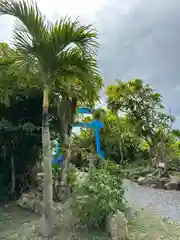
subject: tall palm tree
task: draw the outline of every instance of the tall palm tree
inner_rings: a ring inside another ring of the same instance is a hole
[[[51,150],[49,126],[48,120],[49,98],[49,94],[54,85],[58,86],[59,90],[59,93],[64,94],[64,87],[63,83],[68,79],[72,78],[76,78],[85,84],[85,92],[87,87],[97,73],[97,65],[96,60],[93,56],[96,54],[98,45],[97,41],[97,34],[91,25],[85,26],[81,26],[78,19],[74,21],[66,17],[61,19],[53,24],[45,19],[39,10],[36,3],[32,1],[24,0],[19,1],[13,0],[1,0],[0,5],[0,14],[2,15],[7,14],[15,17],[16,19],[13,30],[14,34],[12,42],[18,53],[15,60],[16,67],[20,69],[22,74],[36,74],[38,77],[37,85],[40,86],[43,92],[43,109],[42,132],[42,141],[44,165],[44,209],[42,225],[43,233],[44,236],[51,236],[53,228],[52,223],[53,219],[52,202],[52,178],[51,155]]]
[[[59,130],[59,134],[62,148],[66,148],[66,155],[62,168],[62,177],[60,193],[62,193],[60,198],[62,199],[60,200],[65,200],[67,196],[68,191],[67,180],[67,175],[69,163],[71,156],[72,150],[71,152],[71,147],[69,144],[69,140],[71,135],[72,129],[72,125],[74,122],[76,113],[76,109],[78,104],[82,104],[88,106],[93,106],[95,103],[99,98],[99,90],[102,86],[102,80],[101,76],[97,75],[91,83],[87,89],[87,91],[84,91],[84,84],[83,84],[76,79],[72,82],[72,81],[68,82],[68,85],[66,82],[66,97],[64,94],[64,97],[56,104],[57,108],[58,124],[60,128]],[[68,142],[68,146],[67,148],[67,144]],[[66,147],[64,145],[65,143]]]

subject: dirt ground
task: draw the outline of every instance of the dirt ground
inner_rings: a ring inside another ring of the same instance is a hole
[[[40,217],[34,213],[19,209],[13,204],[0,208],[0,239],[9,240],[43,240],[46,239],[41,237],[35,232],[36,227],[34,226],[38,226],[40,221]],[[150,211],[151,210],[140,210],[138,211],[134,221],[129,224],[130,235],[130,240],[180,240],[180,225],[161,218]],[[82,227],[78,227],[73,225],[72,217],[69,212],[66,211],[66,215],[61,216],[57,219],[58,225],[57,233],[53,240],[108,240],[109,238],[106,233],[103,233],[99,231],[89,231]]]
[[[46,239],[39,236],[36,231],[36,227],[39,226],[40,220],[40,216],[34,213],[24,210],[18,208],[13,204],[6,207],[0,207],[0,239],[9,240],[42,240]],[[107,240],[109,239],[106,233],[104,233],[97,231],[89,231],[82,227],[74,226],[73,222],[74,220],[71,216],[69,212],[66,212],[66,215],[61,216],[56,219],[56,224],[58,228],[54,237],[53,240]]]

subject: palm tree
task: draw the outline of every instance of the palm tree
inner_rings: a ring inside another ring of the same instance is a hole
[[[67,195],[68,191],[67,179],[67,175],[69,164],[71,158],[72,150],[69,142],[72,130],[72,124],[74,123],[76,112],[77,105],[81,104],[92,107],[99,98],[98,93],[102,86],[102,79],[100,75],[97,75],[87,88],[87,91],[84,91],[85,87],[84,88],[84,84],[77,79],[66,81],[66,87],[63,96],[61,96],[54,94],[55,105],[57,113],[57,117],[53,124],[58,130],[61,144],[61,148],[65,150],[65,159],[62,166],[62,172],[61,177],[62,175],[61,187],[59,196],[61,200],[66,200]],[[56,127],[58,122],[58,128]]]
[[[58,86],[58,90],[60,94],[64,94],[64,84],[67,79],[75,78],[84,83],[86,88],[98,73],[96,60],[93,56],[96,54],[98,45],[97,41],[97,34],[91,25],[85,26],[81,26],[78,19],[74,21],[66,17],[61,19],[53,24],[45,19],[39,10],[36,3],[26,0],[19,1],[13,0],[2,0],[0,3],[0,14],[2,15],[7,14],[15,17],[16,19],[14,26],[14,35],[12,41],[13,44],[18,53],[15,60],[15,65],[21,72],[21,74],[36,74],[38,77],[37,85],[40,86],[43,92],[43,109],[42,132],[42,142],[44,166],[44,209],[42,225],[42,231],[44,236],[51,236],[53,228],[52,221],[53,221],[52,200],[52,178],[51,155],[51,145],[48,119],[49,101],[49,95],[54,86]]]

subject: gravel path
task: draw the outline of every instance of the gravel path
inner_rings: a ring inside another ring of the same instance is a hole
[[[171,190],[171,191],[156,189],[148,187],[142,186],[140,186],[125,179],[124,184],[127,189],[125,193],[125,197],[127,201],[131,202],[131,204],[137,208],[141,208],[148,207],[152,208],[153,211],[176,222],[180,222],[180,191],[175,191]]]

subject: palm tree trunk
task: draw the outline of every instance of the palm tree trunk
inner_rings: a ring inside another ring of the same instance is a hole
[[[44,170],[44,208],[42,220],[41,229],[40,228],[41,233],[44,237],[48,237],[52,235],[53,229],[53,210],[52,206],[53,200],[53,193],[52,180],[53,182],[52,176],[51,151],[51,147],[50,136],[48,116],[49,100],[49,94],[48,87],[44,87],[43,98],[43,110],[42,131],[42,148],[43,152]]]

